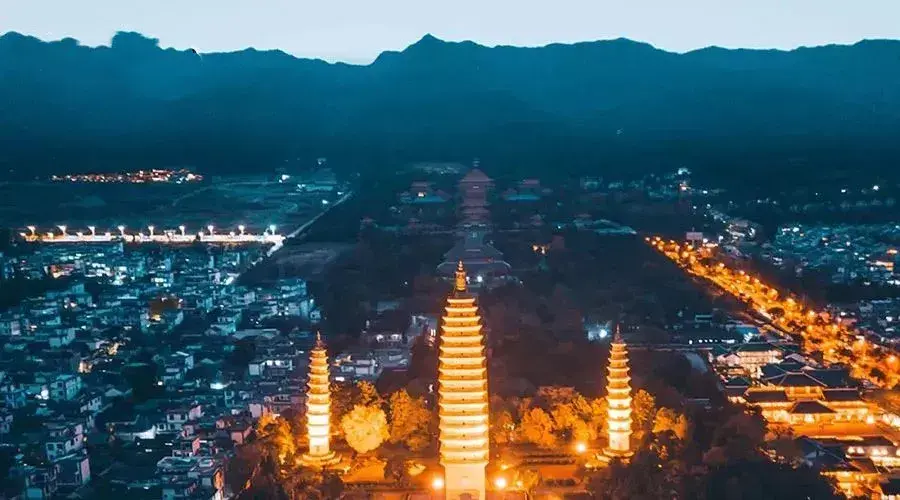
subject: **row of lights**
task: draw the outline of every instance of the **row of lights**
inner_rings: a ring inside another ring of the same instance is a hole
[[[37,236],[36,231],[36,226],[30,225],[26,227],[30,232],[30,236],[34,237]],[[64,225],[57,225],[63,236],[67,235],[68,226]],[[118,225],[117,228],[121,236],[125,236],[125,232],[126,226],[122,225]],[[186,226],[180,224],[178,228],[182,236],[186,236]],[[277,227],[273,224],[268,226],[267,231],[274,235]],[[147,228],[151,236],[153,238],[156,227],[150,224]],[[210,235],[214,235],[215,226],[209,224],[206,228]],[[96,236],[96,226],[87,226],[92,236]],[[246,226],[239,225],[238,228],[240,235],[245,235]],[[78,231],[77,235],[81,236],[84,234]],[[235,236],[233,230],[230,235]],[[202,230],[199,234],[203,235]]]

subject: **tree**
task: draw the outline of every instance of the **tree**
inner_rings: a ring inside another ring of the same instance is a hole
[[[732,415],[720,426],[715,430],[710,449],[703,455],[703,461],[709,466],[721,466],[734,461],[761,459],[760,448],[764,442],[766,430],[766,424],[759,410],[746,410]]]
[[[542,407],[549,410],[558,405],[570,402],[575,399],[577,394],[573,387],[555,386],[543,386],[538,388],[535,398],[540,402]]]
[[[653,420],[657,412],[656,407],[655,397],[645,390],[641,389],[635,393],[632,404],[633,409],[632,416],[636,430],[647,431],[653,424]]]
[[[278,451],[278,456],[281,464],[288,462],[290,458],[294,456],[296,452],[296,441],[289,422],[284,418],[278,418],[274,425],[274,430],[272,434],[273,441]]]
[[[787,465],[764,460],[738,461],[726,466],[713,469],[705,479],[705,491],[702,498],[726,498],[784,500],[800,498],[821,499],[833,499],[844,498],[836,490],[833,482],[808,467],[793,468]]]
[[[686,438],[688,430],[688,422],[686,416],[678,413],[671,409],[663,407],[659,409],[656,413],[653,423],[652,433],[656,434],[666,432],[672,432],[678,439],[683,440]]]
[[[554,406],[550,413],[553,419],[554,429],[564,439],[571,439],[571,431],[577,424],[575,423],[581,420],[576,414],[572,406],[568,402]]]
[[[634,455],[629,464],[625,464],[618,460],[613,461],[610,466],[603,469],[589,481],[588,488],[597,500],[659,499],[666,498],[681,498],[679,476],[670,474],[668,468],[655,453],[644,448]]]
[[[398,485],[404,487],[408,485],[410,479],[407,465],[404,459],[396,457],[392,457],[386,461],[384,469],[384,479],[393,481]]]
[[[421,398],[412,398],[404,388],[392,394],[389,401],[391,418],[390,425],[390,443],[403,443],[410,450],[415,452],[420,451],[428,445],[429,439],[429,425],[431,421],[432,415]]]
[[[522,437],[528,442],[544,448],[551,448],[556,445],[556,437],[553,432],[554,428],[553,419],[542,409],[536,406],[526,413],[523,417],[520,425]]]
[[[530,468],[525,468],[518,471],[516,478],[516,484],[521,483],[521,488],[528,496],[530,498],[534,491],[541,481],[541,477],[538,471]]]
[[[490,438],[492,443],[496,445],[506,445],[512,441],[515,428],[515,422],[510,410],[503,409],[492,416],[490,423]]]
[[[258,437],[263,438],[267,436],[271,433],[274,428],[273,426],[276,422],[276,418],[272,414],[268,412],[264,412],[257,421],[256,426],[256,432]]]
[[[592,400],[590,404],[591,406],[591,426],[597,434],[601,434],[605,431],[608,413],[608,404],[605,397],[599,397]]]
[[[353,409],[354,403],[354,386],[348,384],[332,383],[330,387],[331,404],[330,407],[330,421],[338,423],[342,421],[343,417]],[[332,426],[332,432],[340,434],[342,432],[339,426]]]
[[[381,406],[385,402],[372,383],[365,381],[359,381],[356,385],[356,393],[355,401],[358,405],[369,406],[376,405]]]
[[[384,411],[375,405],[369,406],[357,404],[341,421],[341,426],[347,443],[357,452],[363,454],[378,448],[389,436],[387,421]]]

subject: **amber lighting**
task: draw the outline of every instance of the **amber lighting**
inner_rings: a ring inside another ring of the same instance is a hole
[[[329,370],[326,349],[320,335],[317,334],[316,344],[310,355],[306,409],[307,431],[309,443],[309,451],[302,456],[301,460],[304,465],[315,467],[321,467],[338,462],[339,458],[330,448],[330,403]]]
[[[488,462],[488,401],[486,367],[480,317],[475,297],[467,292],[467,281],[465,271],[460,261],[456,273],[454,291],[448,299],[440,339],[439,368],[439,399],[440,461],[445,471],[442,484],[446,485],[446,498],[485,498],[485,468]]]

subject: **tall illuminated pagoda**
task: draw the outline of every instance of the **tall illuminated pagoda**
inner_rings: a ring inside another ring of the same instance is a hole
[[[454,290],[448,299],[440,339],[439,366],[439,392],[440,463],[444,466],[445,498],[449,500],[467,499],[476,500],[485,500],[486,480],[486,467],[489,455],[488,427],[489,423],[486,361],[478,307],[474,296],[468,293],[466,275],[462,262],[458,262]]]
[[[306,413],[309,448],[308,452],[302,456],[301,460],[304,465],[312,467],[323,467],[334,464],[340,461],[339,457],[330,448],[330,389],[329,370],[326,349],[320,335],[317,334],[316,344],[310,353],[308,381],[308,389],[306,399]]]
[[[617,325],[610,352],[607,383],[608,425],[608,444],[604,451],[604,455],[609,458],[619,458],[626,459],[633,454],[630,447],[630,436],[632,432],[632,402],[627,350]]]

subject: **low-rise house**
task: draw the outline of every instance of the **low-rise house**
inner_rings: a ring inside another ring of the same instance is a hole
[[[58,484],[62,486],[68,486],[79,487],[87,484],[91,479],[90,459],[87,452],[83,450],[57,459],[55,463],[58,467]]]
[[[49,391],[50,399],[57,401],[70,401],[76,399],[81,392],[83,387],[82,381],[80,375],[66,374],[59,374],[49,384]]]

